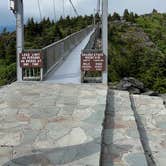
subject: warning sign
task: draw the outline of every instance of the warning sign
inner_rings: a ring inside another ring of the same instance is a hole
[[[42,67],[43,65],[42,56],[41,52],[24,52],[20,54],[20,66],[23,68],[33,68]]]
[[[81,71],[105,71],[105,55],[102,53],[82,53],[81,56]]]

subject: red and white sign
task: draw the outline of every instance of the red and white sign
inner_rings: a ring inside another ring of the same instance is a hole
[[[43,65],[42,56],[41,52],[24,52],[20,54],[20,66],[23,68],[33,68],[42,67]]]
[[[105,55],[102,53],[82,53],[81,56],[81,71],[105,71]]]

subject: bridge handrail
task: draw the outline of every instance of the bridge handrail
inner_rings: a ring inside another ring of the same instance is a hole
[[[92,28],[91,24],[90,26],[87,27],[81,30],[71,34],[62,39],[57,41],[42,48],[43,49],[41,50],[46,49],[52,46],[60,43],[64,41],[65,40],[66,40],[72,36],[73,36],[87,29],[88,28]]]
[[[44,66],[43,67],[43,78],[46,78],[48,74],[62,63],[66,57],[67,57],[74,47],[78,45],[82,40],[94,27],[91,25],[87,27],[66,37],[65,38],[60,40],[60,41],[55,42],[41,49],[42,50]]]
[[[89,41],[83,50],[92,50],[94,46],[94,43],[96,43],[96,39],[99,37],[100,33],[100,29],[99,25],[96,25],[95,29],[92,35],[91,36]]]

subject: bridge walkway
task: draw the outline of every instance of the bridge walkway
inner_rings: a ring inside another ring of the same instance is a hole
[[[90,38],[90,37],[94,31],[91,31],[82,41],[79,45],[75,47],[63,63],[56,69],[51,72],[47,77],[46,81],[50,82],[59,83],[66,83],[64,84],[72,83],[77,84],[81,82],[81,78],[80,63],[80,57],[82,49],[84,49],[84,48],[88,42]]]

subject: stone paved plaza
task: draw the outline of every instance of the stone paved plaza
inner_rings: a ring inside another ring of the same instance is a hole
[[[125,91],[107,90],[107,85],[97,84],[88,84],[79,85],[69,84],[67,85],[43,82],[37,83],[27,82],[29,83],[13,83],[12,85],[6,86],[0,89],[0,166],[100,166],[165,166],[166,160],[166,109],[162,98],[140,95],[131,95]]]
[[[19,166],[56,166],[60,165],[69,166],[95,166],[99,165],[102,124],[104,118],[104,114],[106,99],[107,87],[104,85],[62,85],[47,83],[15,83],[0,89],[0,165]]]

